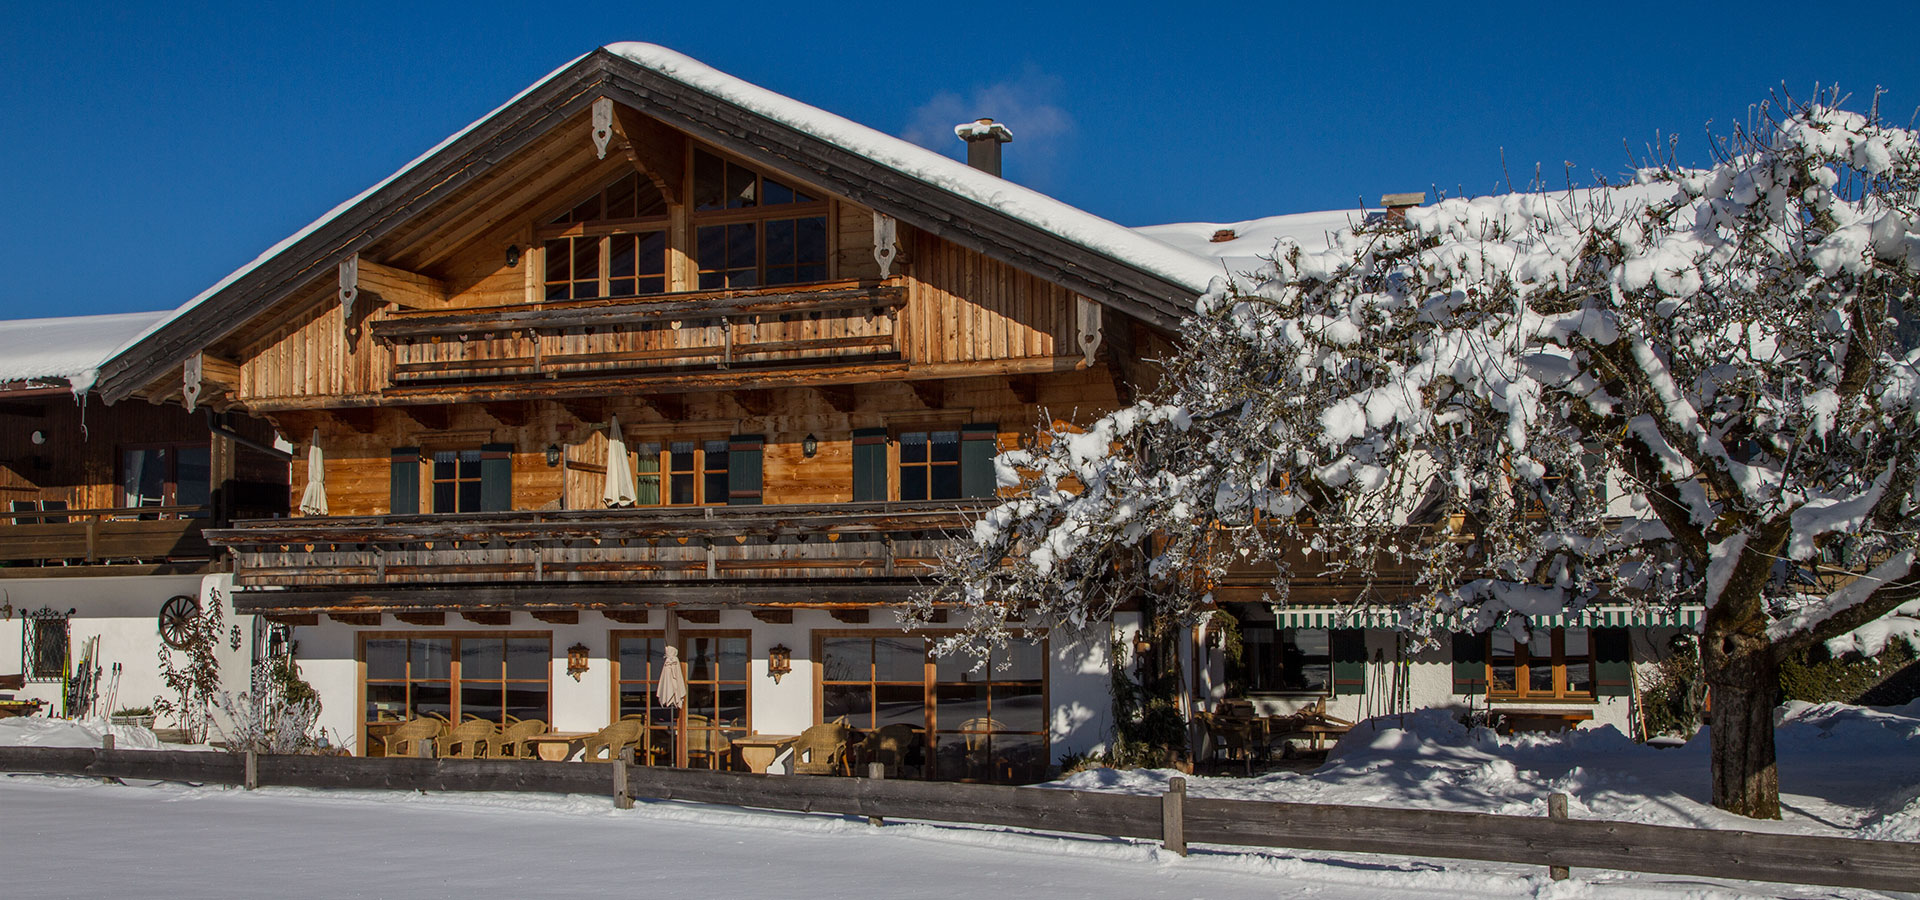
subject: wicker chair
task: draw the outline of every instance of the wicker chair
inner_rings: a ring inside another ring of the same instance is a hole
[[[878,762],[883,766],[888,777],[897,777],[909,754],[919,741],[919,735],[910,724],[894,724],[881,727],[869,735],[864,743],[863,754],[864,761],[870,763]]]
[[[616,721],[584,740],[582,760],[592,762],[610,762],[619,758],[626,748],[639,742],[647,724],[638,718],[628,718]]]
[[[974,773],[985,772],[989,779],[1001,774],[999,769],[1005,769],[1007,778],[1011,778],[1011,767],[996,767],[992,752],[991,732],[1006,731],[1006,726],[997,720],[987,717],[976,717],[961,722],[966,759],[969,770],[969,777],[978,777]]]
[[[838,722],[818,724],[805,729],[796,741],[793,750],[793,774],[822,775],[847,775],[850,771],[849,751],[854,737],[853,729]]]
[[[706,759],[710,768],[725,770],[730,768],[731,742],[722,730],[709,727],[709,718],[691,713],[687,718],[687,751],[690,764],[693,757],[699,756]]]
[[[495,722],[479,719],[471,719],[453,727],[444,735],[435,740],[436,755],[445,758],[473,759],[486,757],[486,748],[496,741],[499,729]]]
[[[445,722],[434,718],[416,718],[403,723],[383,738],[383,755],[390,757],[416,755],[421,741],[434,742],[444,733]]]
[[[536,754],[528,739],[546,733],[547,725],[543,720],[515,720],[502,729],[496,739],[489,742],[487,748],[487,758],[506,758],[529,759],[535,758]]]

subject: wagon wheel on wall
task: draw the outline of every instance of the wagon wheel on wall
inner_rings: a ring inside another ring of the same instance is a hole
[[[158,615],[158,625],[161,638],[166,645],[175,649],[184,650],[190,643],[194,621],[199,613],[199,605],[195,598],[185,595],[177,595],[166,600]]]

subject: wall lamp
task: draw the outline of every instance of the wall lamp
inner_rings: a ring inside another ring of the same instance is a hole
[[[782,676],[791,672],[791,650],[783,645],[776,645],[768,649],[767,674],[778,684]]]
[[[583,644],[577,643],[567,649],[567,673],[578,682],[589,667],[589,648]]]
[[[510,268],[516,268],[521,260],[522,254],[521,248],[516,244],[507,246],[505,253],[506,265]]]
[[[801,443],[801,447],[805,458],[811,459],[817,454],[819,446],[819,442],[817,438],[814,434],[810,433],[805,436]]]
[[[561,449],[557,443],[551,443],[546,449],[545,454],[546,464],[550,467],[557,467],[561,459]]]

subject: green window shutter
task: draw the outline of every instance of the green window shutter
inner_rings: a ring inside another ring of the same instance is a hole
[[[993,460],[998,451],[998,424],[970,424],[963,427],[960,454],[962,497],[993,497],[997,491]]]
[[[1596,663],[1596,695],[1604,697],[1621,697],[1630,695],[1632,686],[1631,667],[1631,642],[1628,628],[1598,628],[1591,631]]]
[[[1486,656],[1487,638],[1482,634],[1457,632],[1452,634],[1452,692],[1457,695],[1477,695],[1487,693],[1487,669]]]
[[[408,515],[417,514],[419,510],[420,448],[416,447],[393,448],[391,452],[390,499],[389,513],[395,515]]]
[[[1603,453],[1592,451],[1582,453],[1582,463],[1596,487],[1596,498],[1600,503],[1605,504],[1610,500],[1605,457]]]
[[[1328,639],[1333,672],[1332,693],[1336,696],[1365,694],[1366,688],[1366,677],[1367,655],[1364,630],[1354,629],[1332,630]]]
[[[728,505],[760,505],[763,501],[763,459],[764,437],[760,435],[742,435],[729,438]]]
[[[888,430],[884,428],[855,429],[852,436],[853,478],[853,498],[855,502],[888,500],[887,455]]]
[[[480,469],[481,479],[481,511],[504,511],[512,509],[512,443],[482,444]]]

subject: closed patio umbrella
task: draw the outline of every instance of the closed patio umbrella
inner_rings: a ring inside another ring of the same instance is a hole
[[[329,514],[325,484],[323,452],[319,440],[319,432],[315,428],[309,447],[306,484],[299,507],[302,514],[309,516],[324,516]]]
[[[670,644],[664,648],[664,660],[658,676],[655,697],[660,706],[676,711],[673,716],[674,726],[674,757],[676,765],[685,758],[684,732],[677,724],[680,718],[678,710],[686,704],[687,688],[677,646]]]
[[[615,415],[609,423],[606,465],[606,474],[603,501],[606,507],[629,507],[635,505],[636,497],[635,477],[629,465],[626,448],[618,419]]]

